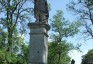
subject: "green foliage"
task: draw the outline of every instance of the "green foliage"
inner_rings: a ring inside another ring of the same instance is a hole
[[[5,64],[26,64],[27,63],[28,53],[28,45],[25,44],[22,37],[18,35],[18,34],[15,30],[13,37],[13,43],[11,49],[12,47],[11,52],[7,51],[7,49],[9,46],[7,42],[7,32],[3,31],[5,30],[0,29],[1,34],[0,35],[0,63]]]
[[[55,34],[59,36],[59,38],[63,39],[62,38],[64,37],[73,36],[79,32],[79,29],[78,28],[81,24],[79,21],[71,23],[69,21],[65,20],[65,17],[64,19],[63,14],[61,10],[58,10],[56,14],[56,15],[53,16],[53,20],[50,21],[52,21],[51,26],[52,24],[52,30],[57,33],[59,34]]]
[[[52,23],[51,22],[52,31],[55,32],[51,35],[53,36],[50,36],[52,40],[53,41],[49,43],[49,48],[48,53],[49,51],[48,56],[48,64],[68,64],[70,61],[70,57],[68,55],[69,51],[73,50],[71,49],[75,49],[77,48],[72,45],[74,44],[69,43],[68,44],[66,40],[63,40],[64,36],[66,39],[66,37],[73,36],[79,32],[79,29],[78,28],[81,24],[78,22],[70,23],[70,22],[65,20],[65,18],[63,18],[63,14],[61,10],[58,10],[56,14],[54,15],[52,21],[51,19]]]
[[[1,13],[0,20],[0,53],[1,51],[0,56],[0,63],[5,64],[26,64],[27,60],[28,47],[25,43],[23,37],[22,39],[21,34],[25,33],[27,24],[31,19],[31,17],[33,10],[31,7],[27,6],[26,6],[28,2],[28,1],[32,3],[29,4],[33,3],[30,1],[32,0],[0,0],[0,15]]]
[[[48,5],[48,10],[51,11],[51,6],[49,2]]]
[[[88,53],[82,56],[83,60],[82,58],[82,64],[93,64],[93,49],[92,49],[88,51]]]
[[[1,12],[2,16],[0,16],[0,27],[2,25],[4,28],[4,30],[5,28],[7,33],[8,31],[7,35],[8,39],[7,37],[7,42],[9,46],[8,46],[7,50],[10,52],[11,50],[12,44],[16,43],[14,42],[13,41],[13,37],[14,39],[13,35],[15,30],[17,29],[18,33],[24,33],[26,30],[27,23],[31,20],[31,16],[33,9],[30,7],[26,6],[27,2],[31,0],[17,0],[19,1],[14,0],[10,0],[4,1],[6,0],[1,0],[0,3],[0,11],[1,9],[0,14]]]
[[[6,43],[5,43],[7,39],[7,33],[2,30],[4,29],[0,28],[0,48],[1,48],[5,47]]]
[[[6,0],[8,1],[3,0],[5,1],[1,0],[0,3],[0,8],[1,12],[0,12],[2,15],[0,18],[0,24],[1,24],[7,29],[11,29],[9,30],[14,31],[14,30],[16,26],[19,32],[25,31],[25,29],[27,22],[29,22],[31,19],[31,15],[33,11],[34,10],[30,7],[26,6],[28,1],[30,0],[17,0],[19,1],[11,0]]]
[[[48,56],[48,64],[68,64],[70,61],[70,57],[67,55],[69,51],[73,49],[73,48],[72,44],[66,43],[64,40],[63,42],[57,43],[50,42],[49,44],[49,48],[48,53],[49,51]]]

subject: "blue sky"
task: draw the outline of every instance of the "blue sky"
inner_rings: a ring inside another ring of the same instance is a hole
[[[76,63],[76,64],[80,64],[81,60],[81,56],[87,53],[87,51],[93,48],[93,42],[92,44],[93,40],[90,40],[86,41],[80,36],[82,35],[77,35],[73,38],[68,38],[68,42],[72,42],[74,44],[81,43],[82,44],[81,48],[82,52],[77,52],[79,51],[74,50],[68,54],[70,55],[70,56],[75,59]],[[51,5],[50,18],[52,18],[52,17],[56,12],[58,10],[62,10],[64,14],[64,16],[67,20],[71,21],[71,22],[76,20],[76,17],[74,16],[73,15],[70,11],[66,10],[67,9],[66,4],[68,4],[70,0],[48,0],[48,3],[52,4]],[[81,39],[80,40],[80,38],[81,38]]]

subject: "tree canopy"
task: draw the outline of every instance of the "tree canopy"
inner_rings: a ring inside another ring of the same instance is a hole
[[[0,63],[5,64],[26,64],[27,60],[28,46],[25,44],[24,39],[19,35],[23,35],[24,31],[25,32],[27,24],[31,19],[31,17],[33,9],[31,6],[27,6],[27,4],[32,4],[31,0],[0,0],[0,16],[1,14],[0,19]]]
[[[88,54],[83,55],[82,58],[82,64],[93,64],[93,49],[90,50],[86,53]]]
[[[7,35],[8,33],[1,29],[0,30],[1,31],[0,38],[0,63],[5,64],[12,64],[10,63],[14,64],[18,64],[16,63],[21,64],[26,64],[27,60],[28,56],[27,58],[28,54],[28,47],[25,43],[22,37],[15,31],[14,32],[13,39],[12,43],[13,42],[12,46],[11,49],[12,47],[11,52],[7,51],[7,49],[9,46],[7,42]],[[20,61],[19,62],[19,60],[20,60]]]
[[[76,49],[75,45],[74,47],[73,44],[69,43],[65,40],[62,38],[64,38],[68,37],[73,36],[79,32],[78,26],[79,28],[80,24],[79,22],[69,23],[71,22],[67,21],[66,20],[63,16],[63,12],[60,10],[56,11],[58,12],[53,16],[53,19],[51,19],[51,28],[52,26],[51,30],[55,33],[51,34],[50,38],[52,39],[52,42],[49,43],[49,48],[48,53],[49,51],[48,56],[48,64],[68,64],[70,61],[70,57],[68,55],[69,51],[73,50],[71,49]]]

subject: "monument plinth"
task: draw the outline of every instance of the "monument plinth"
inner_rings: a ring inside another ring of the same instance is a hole
[[[47,64],[47,60],[48,48],[48,36],[47,32],[50,28],[48,24],[44,24],[34,23],[29,23],[28,25],[30,28],[30,39],[29,52],[29,59],[28,64]]]

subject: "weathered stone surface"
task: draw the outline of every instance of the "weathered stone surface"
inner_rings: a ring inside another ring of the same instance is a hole
[[[47,64],[47,60],[48,48],[48,37],[47,32],[49,29],[50,28],[49,25],[45,24],[29,23],[28,26],[29,26],[31,30],[30,33],[30,39],[29,52],[29,59],[28,64],[30,63],[33,64]]]
[[[36,23],[43,23],[47,24],[48,22],[49,13],[48,10],[47,0],[34,0],[34,16],[36,20]]]

